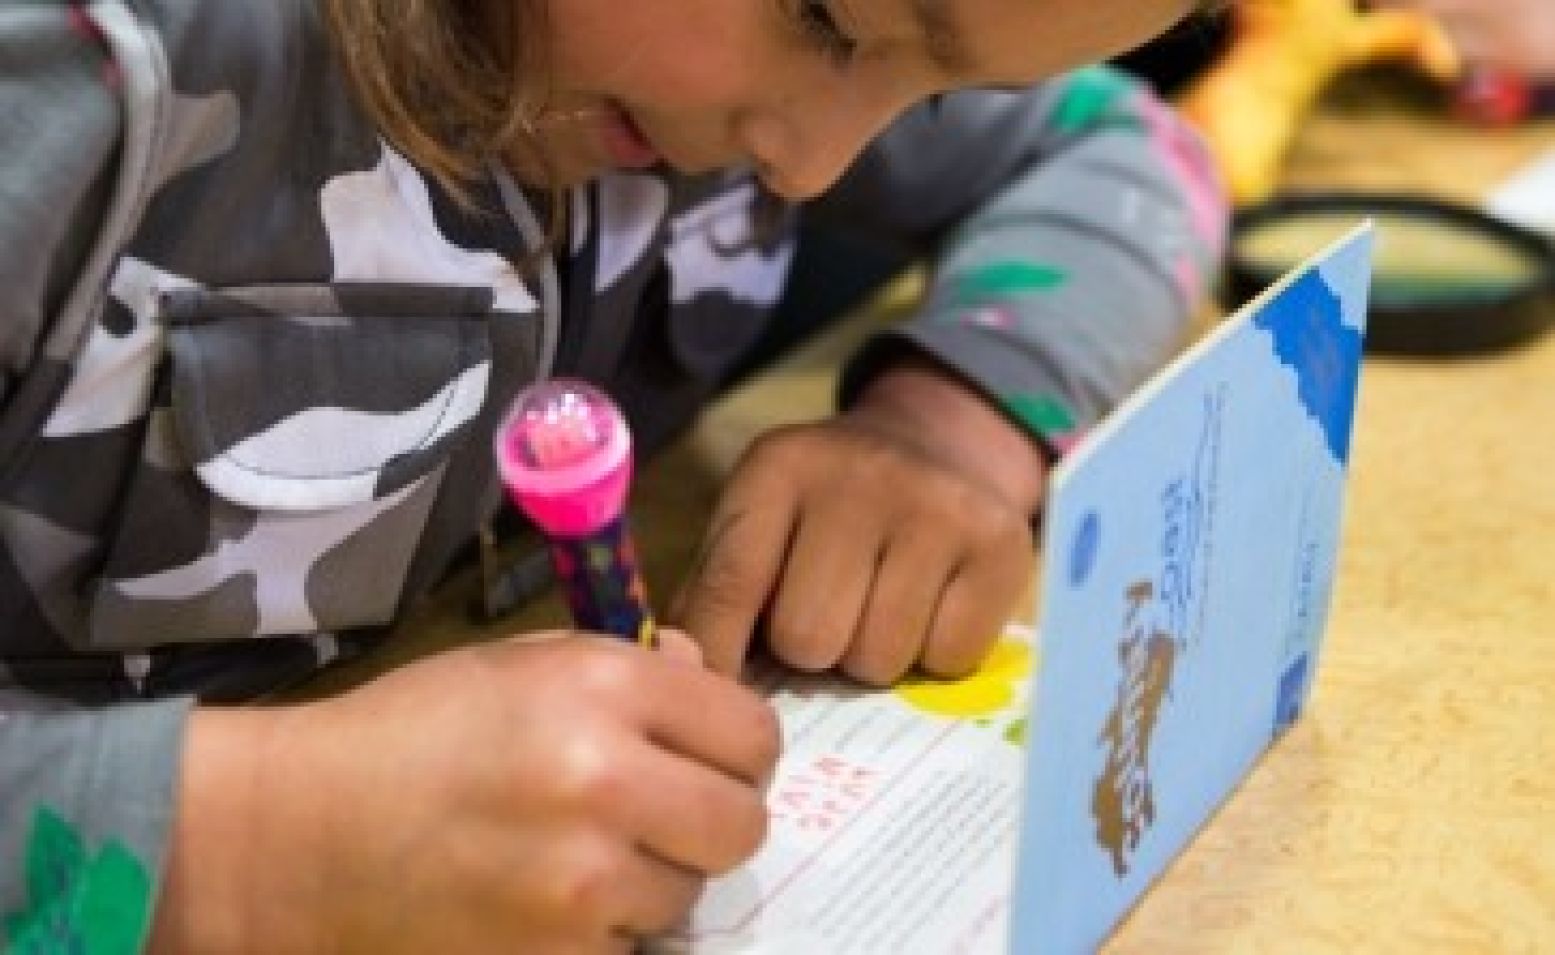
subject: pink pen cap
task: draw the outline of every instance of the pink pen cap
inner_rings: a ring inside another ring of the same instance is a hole
[[[551,539],[551,559],[576,622],[583,629],[614,634],[650,648],[656,645],[656,630],[623,511],[632,469],[630,432],[623,416],[606,395],[580,380],[554,379],[533,385],[520,394],[496,434],[495,449],[499,471],[511,497]]]
[[[534,384],[519,395],[497,432],[495,450],[500,475],[513,500],[546,532],[556,537],[577,538],[594,533],[621,515],[632,473],[631,438],[625,419],[607,396],[586,382],[567,379],[551,379]]]

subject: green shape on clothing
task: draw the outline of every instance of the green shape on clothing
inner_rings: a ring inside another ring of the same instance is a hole
[[[1068,277],[1064,271],[1055,267],[1021,260],[1004,260],[990,263],[967,272],[956,280],[956,300],[962,304],[991,300],[1003,300],[1022,293],[1046,291],[1063,285]]]
[[[1118,123],[1137,129],[1139,123],[1130,114],[1113,110],[1117,102],[1134,90],[1131,84],[1119,71],[1102,66],[1093,66],[1075,72],[1069,76],[1053,113],[1052,121],[1055,128],[1064,133],[1073,134],[1108,123]]]
[[[152,882],[145,867],[123,844],[110,840],[94,855],[89,857],[77,830],[49,808],[37,807],[24,859],[30,908],[7,916],[4,924],[8,955],[51,955],[65,951],[85,955],[136,955],[149,925]]]
[[[1072,431],[1076,424],[1070,411],[1059,401],[1049,396],[1026,393],[1017,393],[1002,397],[1001,402],[1006,411],[1021,422],[1030,430],[1039,435],[1048,436]]]

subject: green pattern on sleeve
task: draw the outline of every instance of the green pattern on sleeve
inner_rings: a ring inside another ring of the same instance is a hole
[[[964,305],[990,301],[1002,301],[1019,294],[1045,291],[1062,286],[1069,278],[1064,271],[1051,266],[1020,260],[1002,260],[986,264],[957,277],[955,298],[958,304]]]
[[[1074,431],[1075,421],[1071,413],[1062,403],[1048,396],[1026,393],[1017,393],[1002,397],[1001,402],[1008,413],[1021,422],[1030,430],[1038,435],[1047,436],[1062,435]]]
[[[5,918],[6,955],[54,955],[65,952],[83,955],[136,955],[149,925],[152,883],[144,865],[120,843],[110,840],[96,854],[89,857],[77,830],[46,806],[36,809],[26,851],[25,866],[30,908]]]
[[[1053,113],[1053,124],[1061,133],[1076,134],[1107,123],[1119,124],[1132,128],[1139,128],[1138,120],[1128,111],[1114,109],[1118,102],[1133,91],[1133,86],[1119,71],[1103,66],[1095,66],[1076,71],[1067,78],[1060,100]]]

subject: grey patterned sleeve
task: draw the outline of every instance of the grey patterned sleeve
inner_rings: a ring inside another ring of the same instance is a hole
[[[921,312],[911,322],[870,342],[844,373],[841,396],[845,404],[876,371],[904,349],[917,349],[957,372],[1055,453],[1060,455],[1178,348],[1217,268],[1229,209],[1206,153],[1186,125],[1145,87],[1106,67],[1094,67],[1057,79],[1026,93],[966,92],[907,115],[872,148],[822,207],[829,218],[906,238],[934,256],[933,273]]]
[[[65,703],[44,689],[21,689],[6,659],[38,649],[16,645],[18,628],[0,620],[0,949],[9,952],[136,951],[144,942],[165,849],[188,703],[181,701],[87,709]],[[24,506],[3,494],[15,442],[35,424],[34,385],[55,378],[44,343],[89,251],[111,194],[121,124],[114,63],[83,7],[66,3],[0,4],[0,238],[0,565],[0,582],[17,580],[7,541],[12,527],[29,519]],[[10,599],[0,594],[0,606],[27,606]]]
[[[90,34],[90,21],[69,3],[0,5],[0,179],[0,336],[0,407],[11,404],[17,383],[31,368],[48,330],[50,314],[63,302],[98,230],[113,183],[113,160],[120,136],[121,108],[112,86],[116,69],[103,44]]]
[[[4,950],[18,952],[139,951],[148,933],[164,859],[178,772],[179,745],[189,706],[185,700],[119,706],[95,710],[67,710],[44,698],[0,688],[0,909]]]

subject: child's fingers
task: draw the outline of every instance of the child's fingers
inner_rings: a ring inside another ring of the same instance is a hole
[[[781,735],[776,715],[769,703],[747,687],[696,667],[667,666],[636,689],[640,718],[649,737],[665,747],[752,786],[762,786],[770,776],[781,750]]]
[[[622,935],[641,939],[664,934],[674,928],[685,918],[702,890],[704,879],[698,874],[668,861],[639,851],[636,860],[624,875],[623,883],[631,896],[619,929]],[[630,951],[642,950],[634,945]]]
[[[820,499],[812,506],[804,508],[788,554],[767,621],[767,637],[772,650],[781,661],[802,670],[820,671],[836,665],[855,638],[881,553],[885,534],[880,513],[855,497],[841,494]]]
[[[979,599],[975,588],[958,579],[948,587],[938,609],[934,626],[924,646],[920,661],[924,670],[937,678],[958,679],[974,671],[991,647],[994,639],[1002,629],[1005,615],[994,610],[986,599]]]
[[[518,892],[517,905],[527,908],[525,896],[536,892],[547,899],[547,914],[565,936],[571,936],[574,945],[587,937],[590,946],[586,949],[570,948],[566,951],[632,951],[618,946],[633,938],[663,933],[681,920],[694,903],[704,881],[698,874],[655,856],[610,834],[601,832],[593,835],[580,835],[552,846],[544,861],[545,883],[512,882],[507,887]],[[513,843],[512,850],[529,853],[530,857],[517,860],[510,868],[533,875],[533,846]],[[555,947],[545,947],[549,951],[563,950]]]
[[[639,779],[634,798],[612,808],[634,840],[654,855],[697,874],[716,875],[729,871],[752,856],[765,838],[768,816],[761,789],[698,762],[661,749],[642,747],[623,759],[622,771]]]
[[[896,682],[913,666],[926,644],[938,602],[954,570],[959,551],[943,533],[939,533],[918,521],[896,532],[876,575],[856,638],[840,663],[844,672],[867,684],[883,686]]]
[[[736,474],[722,497],[698,561],[677,602],[677,621],[701,646],[708,666],[718,672],[734,676],[740,671],[756,622],[778,579],[792,530],[796,506],[796,491],[777,468],[744,468]]]
[[[939,603],[934,622],[920,658],[924,669],[937,676],[952,678],[964,676],[975,669],[989,650],[1031,578],[1034,558],[1029,547],[991,548],[978,552],[949,583]]]

